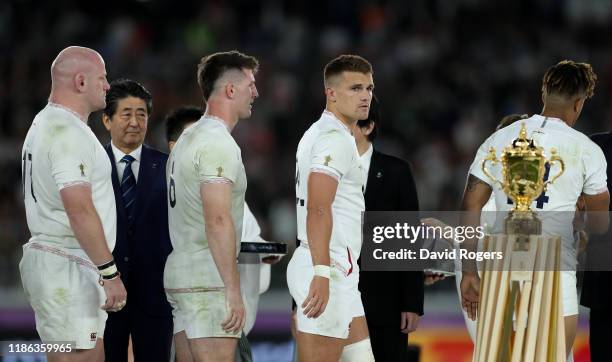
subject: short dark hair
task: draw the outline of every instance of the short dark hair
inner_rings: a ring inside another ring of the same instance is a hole
[[[567,99],[573,98],[577,96],[589,98],[593,96],[597,79],[597,75],[595,74],[591,65],[587,63],[580,63],[569,60],[564,60],[550,67],[543,76],[542,85],[542,93],[548,95],[560,95]]]
[[[110,118],[115,114],[119,100],[129,97],[134,97],[142,99],[146,105],[148,115],[150,116],[152,111],[152,101],[153,99],[151,94],[142,84],[130,79],[118,79],[110,82],[110,88],[106,94],[106,106],[103,112]]]
[[[363,128],[367,127],[373,123],[374,127],[372,131],[368,136],[368,139],[371,143],[375,140],[378,134],[378,130],[381,124],[381,119],[380,104],[378,98],[373,94],[369,110],[368,118],[362,120],[358,120],[357,125],[358,127]]]
[[[166,137],[168,142],[172,141],[176,142],[187,124],[198,121],[203,114],[203,112],[201,108],[194,106],[182,106],[171,111],[165,116],[164,122],[166,129]]]
[[[370,63],[364,58],[360,56],[356,55],[341,55],[336,58],[332,60],[325,66],[324,71],[324,81],[326,85],[330,78],[334,76],[339,75],[343,72],[356,72],[365,74],[369,73],[373,73],[372,67]]]
[[[233,69],[241,70],[244,69],[249,69],[255,72],[257,71],[259,65],[258,60],[254,57],[243,54],[235,50],[227,52],[219,52],[203,57],[197,67],[197,80],[203,94],[204,100],[207,101],[213,90],[216,81],[227,71]]]

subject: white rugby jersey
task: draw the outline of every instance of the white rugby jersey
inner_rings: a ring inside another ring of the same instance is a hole
[[[538,146],[543,147],[545,155],[549,158],[551,149],[555,148],[565,164],[565,173],[552,184],[548,186],[547,191],[532,203],[532,210],[555,211],[574,211],[578,197],[583,193],[590,195],[598,194],[607,191],[606,160],[600,148],[585,135],[569,126],[560,119],[535,115],[527,119],[519,121],[499,130],[489,137],[480,147],[470,169],[470,173],[492,186],[495,192],[496,204],[496,209],[504,211],[512,208],[513,204],[508,204],[506,195],[485,175],[481,168],[482,161],[488,154],[490,147],[494,147],[499,159],[504,148],[518,137],[521,124],[525,122],[528,138],[533,138]],[[493,166],[487,163],[490,172],[500,181],[502,176],[501,162]],[[551,178],[559,172],[560,168],[558,164],[551,167],[545,179]]]
[[[554,183],[549,185],[546,191],[533,201],[531,208],[544,218],[549,220],[543,220],[543,231],[562,235],[567,247],[573,249],[572,222],[577,200],[581,194],[595,195],[607,191],[606,160],[600,148],[585,135],[569,126],[560,119],[535,115],[527,119],[519,121],[497,131],[486,140],[480,147],[470,169],[470,173],[490,185],[494,193],[496,211],[507,211],[514,207],[505,194],[498,185],[494,185],[491,179],[485,175],[481,168],[482,161],[488,154],[490,147],[494,147],[499,160],[504,148],[510,145],[512,141],[518,137],[522,122],[526,125],[527,137],[534,139],[537,145],[544,148],[544,154],[549,158],[551,154],[551,149],[555,148],[565,164],[565,171]],[[487,162],[488,169],[497,180],[502,180],[502,167],[500,162],[494,166]],[[548,169],[544,176],[545,181],[553,177],[560,171],[560,166],[556,164]],[[569,260],[564,260],[565,267],[569,267]]]
[[[22,163],[23,187],[28,227],[32,235],[30,241],[70,249],[81,249],[71,228],[60,194],[61,189],[79,183],[87,183],[91,185],[93,202],[101,221],[109,250],[113,250],[116,237],[116,216],[115,199],[111,176],[111,165],[108,155],[88,125],[79,118],[77,114],[61,106],[50,103],[37,114],[27,134],[22,151]]]
[[[298,240],[308,243],[306,227],[306,221],[308,197],[308,179],[310,172],[315,171],[326,173],[338,179],[338,186],[332,206],[333,227],[330,242],[330,256],[345,267],[350,268],[350,261],[354,266],[361,250],[361,217],[365,207],[363,189],[365,178],[355,140],[350,130],[337,118],[330,112],[326,110],[318,121],[311,125],[299,142],[296,157],[296,197]],[[346,248],[350,249],[351,256],[349,261]]]
[[[233,219],[236,235],[236,257],[240,250],[240,238],[242,233],[244,197],[247,186],[247,182],[240,149],[227,128],[218,118],[205,115],[197,122],[183,132],[172,151],[167,162],[168,204],[168,217],[170,237],[173,247],[173,251],[168,258],[166,265],[165,283],[167,288],[202,286],[223,286],[210,251],[206,234],[200,188],[201,184],[207,182],[232,182],[231,214]]]

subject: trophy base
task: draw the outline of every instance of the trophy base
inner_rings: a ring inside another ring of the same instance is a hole
[[[483,247],[487,251],[505,251],[504,260],[486,260],[482,270],[476,339],[473,362],[495,362],[565,362],[565,335],[561,286],[560,258],[561,240],[559,236],[530,235],[531,240],[525,244],[530,246],[529,257],[523,252],[514,251],[519,235],[509,235],[498,234],[486,236]]]

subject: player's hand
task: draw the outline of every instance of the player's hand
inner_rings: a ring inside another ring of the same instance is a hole
[[[329,278],[314,275],[311,282],[308,296],[303,303],[301,307],[304,308],[303,314],[310,318],[316,318],[322,314],[325,310],[329,299]]]
[[[125,288],[120,277],[116,278],[111,280],[103,280],[103,287],[107,298],[105,304],[101,306],[101,309],[111,312],[116,312],[122,309],[126,305],[127,301],[127,293]]]
[[[420,317],[418,314],[411,312],[401,312],[401,332],[407,334],[411,332],[413,332],[417,329]]]
[[[466,312],[471,320],[476,320],[479,302],[479,297],[480,279],[477,272],[470,272],[464,271],[462,277],[460,285],[461,293],[461,301],[462,307]]]
[[[281,258],[281,256],[277,255],[272,255],[262,258],[262,262],[267,264],[271,264],[272,265],[277,263]]]
[[[424,283],[427,286],[433,285],[435,283],[441,280],[443,280],[445,279],[445,275],[441,274],[425,274]]]
[[[245,309],[240,291],[239,290],[226,290],[226,304],[228,313],[226,319],[220,324],[226,333],[236,333],[240,332],[243,328],[245,323],[246,315]]]

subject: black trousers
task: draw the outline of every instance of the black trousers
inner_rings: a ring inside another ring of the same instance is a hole
[[[109,312],[104,335],[105,362],[127,362],[127,353],[130,333],[132,338],[132,345],[135,362],[146,361],[157,362],[155,361],[168,362],[170,358],[171,347],[173,335],[173,324],[171,316],[165,317],[153,316],[144,312],[136,306],[132,305],[130,309],[129,301],[127,306],[118,312]]]
[[[235,362],[251,362],[253,361],[252,357],[252,353],[251,349],[250,344],[244,332],[243,331],[240,338],[238,341],[236,350],[235,355]]]
[[[378,326],[368,325],[369,334],[373,352],[376,362],[398,362],[417,361],[418,359],[413,358],[408,349],[408,336],[400,331],[399,328],[388,326]]]
[[[609,329],[612,324],[612,315],[609,310],[602,308],[592,309],[590,311],[590,337],[589,337],[591,361],[594,362],[607,362],[612,361],[612,351],[610,348],[610,331]]]

